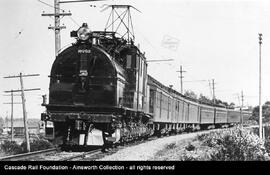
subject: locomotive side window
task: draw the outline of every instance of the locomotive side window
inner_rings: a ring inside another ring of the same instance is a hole
[[[141,58],[140,63],[140,76],[142,76],[143,66],[143,60]]]
[[[127,59],[126,68],[131,68],[132,62],[132,56],[131,55],[127,55]]]
[[[161,117],[161,112],[163,108],[163,96],[161,91],[160,94],[160,119]]]
[[[165,94],[165,98],[164,96],[165,99],[164,104],[164,109],[167,110],[168,110],[168,98]]]
[[[172,98],[168,97],[168,112],[167,119],[169,119],[170,112],[171,108],[171,99]]]
[[[140,58],[137,54],[136,59],[136,68],[138,69],[140,65]]]
[[[154,90],[150,90],[150,97],[149,101],[150,99],[149,104],[149,111],[150,113],[154,113],[154,106],[155,94]]]
[[[162,93],[161,95],[161,107],[162,111],[164,108],[165,100],[166,100],[164,95]]]

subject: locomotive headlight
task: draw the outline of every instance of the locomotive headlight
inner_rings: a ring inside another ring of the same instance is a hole
[[[84,41],[88,39],[89,38],[89,34],[90,32],[88,28],[86,27],[82,27],[78,29],[80,30],[77,31],[77,35],[79,39]]]

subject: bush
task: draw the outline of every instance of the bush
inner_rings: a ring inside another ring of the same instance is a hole
[[[181,155],[179,159],[181,161],[209,161],[211,160],[211,156],[214,151],[214,149],[197,149],[193,151],[189,151],[185,150]]]
[[[194,151],[196,147],[190,143],[184,148],[188,151]]]
[[[197,153],[189,152],[185,151],[182,155],[181,154],[180,161],[198,161],[202,160],[198,154]]]
[[[269,155],[270,153],[270,138],[269,136],[266,140],[265,138],[265,143],[264,144],[265,148]]]
[[[204,133],[199,135],[198,135],[195,140],[196,140],[196,139],[200,141],[204,141],[208,136],[209,134]]]
[[[176,143],[174,142],[175,143],[171,143],[166,146],[166,149],[172,149],[176,148]]]
[[[245,120],[243,124],[246,125],[250,126],[251,125],[258,125],[258,122],[255,120],[247,120],[246,122]]]
[[[21,146],[14,141],[7,140],[3,140],[5,141],[1,144],[1,151],[2,149],[5,153],[6,154],[17,154],[22,153],[22,149]]]
[[[53,145],[53,144],[48,141],[44,139],[34,139],[30,141],[30,147],[31,151],[30,149],[31,152],[36,151],[47,149],[55,147]],[[21,145],[23,152],[27,152],[26,141],[24,141]]]
[[[204,142],[203,143],[202,145],[204,145],[210,147],[215,147],[220,144],[220,143],[222,139],[220,134],[216,132],[211,132],[208,134],[203,134],[203,136],[199,137],[200,141]]]
[[[216,150],[218,151],[211,155],[211,160],[234,161],[265,160],[269,160],[269,158],[267,154],[265,149],[263,140],[261,139],[256,135],[246,130],[244,130],[240,128],[236,128],[234,129],[229,129],[222,131],[214,133],[212,131],[208,136],[204,137],[206,138],[203,142],[204,145],[218,149]]]

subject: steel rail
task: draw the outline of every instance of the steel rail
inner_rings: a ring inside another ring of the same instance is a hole
[[[18,154],[9,156],[1,157],[0,156],[0,161],[10,161],[25,160],[28,158],[33,157],[39,155],[43,155],[41,154],[55,152],[59,149],[57,148],[52,148],[50,149],[49,149],[37,151],[26,153]]]
[[[95,155],[101,152],[102,149],[100,148],[98,149],[97,149],[83,153],[79,155],[75,155],[70,157],[63,158],[57,161],[70,161],[70,160],[79,158],[83,159],[88,155]]]

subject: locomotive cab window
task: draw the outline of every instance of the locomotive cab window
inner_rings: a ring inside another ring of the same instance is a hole
[[[132,56],[131,55],[127,55],[127,57],[126,68],[131,68],[132,62]]]

